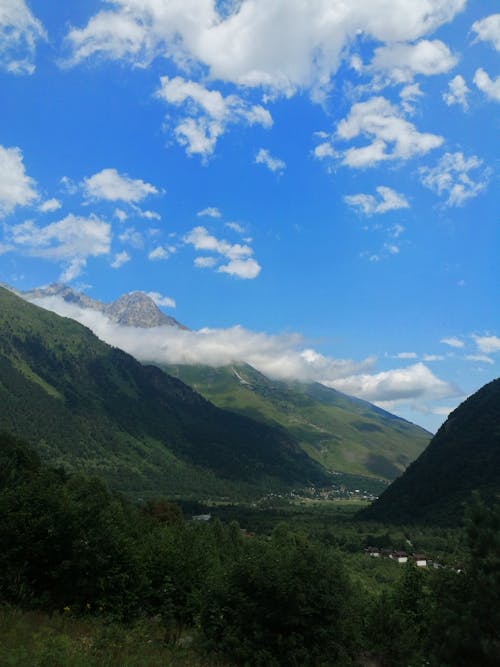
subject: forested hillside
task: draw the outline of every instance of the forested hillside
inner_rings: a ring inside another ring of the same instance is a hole
[[[436,522],[459,523],[463,517],[464,505],[470,498],[472,491],[479,490],[485,498],[492,500],[500,496],[500,378],[483,387],[451,413],[425,451],[382,495],[366,512],[364,516],[386,521],[411,522]]]
[[[452,667],[496,667],[500,653],[498,636],[500,583],[499,568],[500,512],[486,509],[477,498],[469,510],[462,574],[453,569],[425,570],[372,558],[361,553],[362,562],[325,540],[319,540],[279,523],[269,535],[243,533],[237,523],[185,521],[178,507],[158,499],[137,506],[108,490],[103,482],[43,466],[34,451],[11,436],[0,435],[0,641],[0,664],[42,667],[86,667],[135,665],[158,667],[162,665],[230,667],[356,667],[362,665]],[[340,524],[336,531],[354,530]],[[354,527],[358,535],[364,527]]]
[[[74,321],[60,317],[26,302],[9,291],[0,288],[0,428],[26,438],[48,462],[101,475],[115,488],[137,495],[160,492],[169,495],[243,495],[257,488],[281,488],[327,481],[327,477],[318,464],[309,458],[285,431],[215,407],[179,380],[152,366],[143,366],[130,356],[101,342],[92,332]]]
[[[171,366],[167,368],[170,373],[178,377],[220,407],[243,414],[267,423],[282,426],[297,440],[306,452],[329,470],[348,474],[363,475],[390,481],[399,475],[426,447],[431,437],[427,431],[365,401],[354,398],[318,383],[288,382],[270,379],[247,364],[217,368],[202,366]]]

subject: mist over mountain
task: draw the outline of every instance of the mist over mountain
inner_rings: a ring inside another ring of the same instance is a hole
[[[154,366],[143,366],[131,356],[102,342],[88,329],[71,319],[63,318],[27,302],[10,291],[0,288],[0,429],[27,439],[46,460],[102,476],[114,487],[135,494],[233,495],[268,488],[284,488],[316,482],[327,483],[328,477],[319,464],[311,459],[284,429],[260,423],[243,416],[219,409],[181,382]]]
[[[55,283],[49,286],[21,292],[16,292],[29,301],[35,301],[52,297],[60,297],[65,303],[73,304],[82,308],[96,311],[104,314],[112,321],[125,326],[144,328],[151,328],[161,326],[170,326],[185,330],[187,327],[180,323],[174,318],[165,314],[160,310],[151,296],[142,292],[137,291],[122,295],[114,301],[107,304],[89,297],[82,292],[77,291],[66,285],[59,283]]]

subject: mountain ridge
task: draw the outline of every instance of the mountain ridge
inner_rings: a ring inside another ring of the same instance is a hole
[[[122,295],[110,303],[105,303],[87,296],[82,292],[77,291],[62,283],[54,283],[46,287],[42,287],[24,291],[18,291],[6,285],[2,285],[28,301],[34,301],[54,296],[62,298],[66,302],[103,313],[112,321],[122,325],[143,328],[153,328],[159,326],[170,326],[184,330],[189,329],[172,317],[162,312],[154,301],[149,295],[139,291],[135,291]]]
[[[87,328],[73,320],[59,316],[24,300],[0,287],[0,429],[29,440],[46,460],[104,477],[113,487],[127,492],[171,495],[191,493],[226,495],[258,488],[288,488],[317,482],[328,483],[328,477],[318,464],[307,456],[288,433],[216,407],[179,380],[168,375],[156,366],[143,366],[131,356],[102,342]]]
[[[433,438],[426,449],[408,468],[403,475],[394,481],[373,505],[362,514],[367,518],[396,522],[459,523],[462,518],[464,504],[468,501],[473,491],[479,491],[488,499],[492,500],[500,498],[500,378],[485,385],[461,404],[452,412]]]

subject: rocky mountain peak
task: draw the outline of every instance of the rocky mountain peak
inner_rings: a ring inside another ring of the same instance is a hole
[[[116,300],[108,304],[91,298],[80,292],[74,290],[69,286],[59,283],[54,283],[48,286],[17,293],[28,301],[36,301],[40,299],[57,296],[67,302],[103,313],[113,321],[125,326],[148,328],[160,326],[171,326],[181,329],[188,329],[174,318],[163,313],[158,307],[152,298],[143,292],[136,291],[123,295]]]
[[[173,318],[164,314],[158,307],[151,297],[138,291],[123,295],[107,306],[105,312],[111,319],[122,325],[148,328],[165,325],[181,328],[186,328]]]

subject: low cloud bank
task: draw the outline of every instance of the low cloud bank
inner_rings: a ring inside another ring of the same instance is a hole
[[[159,364],[203,364],[217,367],[235,363],[246,362],[265,374],[276,379],[291,380],[316,381],[349,394],[383,405],[442,399],[459,395],[456,387],[438,378],[422,363],[378,373],[371,373],[376,359],[370,357],[359,362],[325,356],[312,349],[305,347],[303,338],[297,334],[270,335],[265,333],[251,331],[239,326],[223,329],[204,328],[197,331],[183,330],[167,326],[144,329],[117,325],[101,313],[68,303],[59,297],[46,297],[32,301],[38,305],[63,316],[70,317],[90,328],[102,340],[124,350],[141,361]]]

